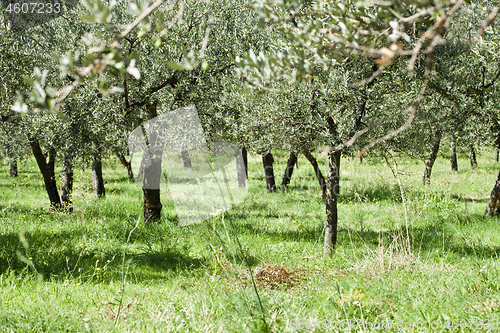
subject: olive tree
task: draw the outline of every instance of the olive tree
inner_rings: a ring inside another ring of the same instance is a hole
[[[165,5],[159,0],[150,6],[146,3],[128,5],[124,3],[83,2],[84,6],[80,10],[86,14],[83,18],[93,24],[83,38],[80,55],[72,52],[54,54],[54,58],[58,61],[59,70],[63,77],[69,77],[72,82],[55,91],[48,86],[40,91],[38,79],[30,81],[32,100],[30,105],[21,100],[17,103],[24,109],[26,105],[60,114],[64,108],[64,101],[71,96],[81,96],[77,88],[87,81],[99,89],[103,95],[114,94],[117,98],[111,99],[106,96],[109,108],[116,111],[116,118],[122,117],[118,122],[127,127],[151,119],[173,108],[195,102],[216,103],[222,85],[237,81],[232,70],[234,66],[233,58],[247,45],[257,45],[259,34],[253,34],[253,18],[245,12],[244,3],[225,1],[204,2],[194,1],[175,1]],[[145,220],[159,219],[161,210],[159,184],[150,184],[143,187]]]
[[[447,42],[446,35],[456,14],[465,7],[463,1],[442,1],[430,3],[426,1],[416,1],[409,5],[402,3],[372,3],[361,1],[356,3],[320,1],[303,3],[298,1],[290,1],[286,2],[261,0],[254,6],[260,15],[262,29],[274,29],[280,31],[283,37],[275,52],[255,54],[251,49],[245,59],[239,59],[240,74],[247,79],[250,84],[264,90],[277,80],[284,79],[294,82],[306,81],[316,77],[320,73],[330,69],[349,65],[354,59],[364,59],[374,64],[371,74],[361,79],[360,84],[368,85],[384,71],[391,71],[398,56],[406,59],[404,66],[410,74],[420,70],[422,74],[417,87],[410,95],[411,102],[391,112],[391,121],[395,125],[387,132],[371,139],[357,156],[362,156],[367,150],[379,143],[390,139],[409,128],[426,93],[432,72],[432,60],[437,48]],[[346,135],[339,135],[339,128],[345,127],[337,121],[338,111],[326,118],[331,136],[340,141],[330,140],[330,147],[323,155],[329,154],[329,166],[326,194],[326,222],[324,248],[324,254],[330,254],[335,245],[337,232],[337,202],[340,155],[343,149],[352,145],[361,136],[376,126],[365,126],[361,123],[362,117],[355,117],[353,130],[345,130]],[[493,9],[492,14],[485,18],[484,22],[476,24],[477,33],[474,42],[481,38],[486,27],[492,22],[498,9]],[[366,108],[366,101],[361,99],[360,110]]]

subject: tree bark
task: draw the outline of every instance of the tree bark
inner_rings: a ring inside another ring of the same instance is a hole
[[[477,161],[476,157],[475,148],[473,144],[470,144],[469,147],[469,154],[470,158],[471,168],[475,168],[477,165]]]
[[[429,184],[430,183],[430,179],[433,166],[437,157],[438,151],[440,146],[441,136],[441,131],[437,131],[436,134],[436,138],[429,158],[425,165],[425,169],[423,177],[423,186],[425,186]]]
[[[497,147],[495,147],[494,154],[494,162],[496,165],[499,161],[499,148]]]
[[[190,158],[189,153],[187,150],[183,150],[182,152],[181,150],[182,160],[183,158],[183,163],[185,168],[191,168],[192,166]]]
[[[121,153],[117,153],[117,156],[121,164],[125,167],[127,171],[127,175],[128,179],[130,182],[134,182],[134,178],[133,171],[131,165],[131,160],[127,161],[126,157]]]
[[[247,150],[245,146],[243,146],[242,151],[242,156],[245,170],[245,174],[247,180],[248,178],[248,154]]]
[[[159,221],[161,217],[161,211],[162,207],[160,195],[160,189],[149,189],[143,188],[144,200],[144,207],[143,212],[145,221],[147,225],[152,224]]]
[[[74,177],[73,166],[73,157],[66,152],[63,157],[62,168],[62,181],[61,198],[64,205],[69,208],[69,211],[73,211],[72,202],[72,197]]]
[[[455,141],[451,141],[451,146],[450,150],[451,154],[450,157],[451,163],[451,167],[452,171],[458,171],[458,167],[456,153],[456,148]]]
[[[246,187],[245,181],[246,181],[245,167],[244,162],[243,156],[240,153],[238,148],[235,153],[236,153],[236,162],[237,172],[238,186],[243,188]]]
[[[496,216],[500,214],[500,172],[494,186],[491,192],[490,197],[485,213],[486,216]]]
[[[151,160],[143,170],[144,174],[143,183],[144,203],[143,212],[146,225],[151,224],[160,220],[162,207],[160,195],[161,167],[162,151],[157,142],[158,139],[156,131],[151,131],[149,139],[149,144],[147,154],[143,157]],[[157,112],[156,103],[146,104],[147,113],[150,120],[157,117]]]
[[[330,153],[329,158],[329,167],[326,190],[326,223],[324,243],[323,253],[325,256],[331,254],[335,247],[337,240],[338,211],[337,208],[337,200],[339,193],[340,160],[341,152],[338,151]]]
[[[10,166],[10,177],[13,178],[17,177],[18,175],[17,159],[16,161],[15,159],[11,161]]]
[[[53,177],[55,178],[55,162],[57,154],[56,150],[54,148],[50,148],[49,151],[49,159],[48,166],[52,176]]]
[[[285,188],[285,190],[289,186],[294,169],[294,167],[297,162],[298,155],[293,152],[290,152],[289,158],[287,162],[287,164],[284,175],[282,180],[281,189]]]
[[[268,192],[272,192],[276,191],[275,179],[274,175],[273,168],[274,159],[271,153],[272,152],[270,152],[265,155],[262,156],[263,163],[265,174],[267,188]]]
[[[99,147],[98,147],[96,152],[94,153],[92,165],[92,184],[95,196],[98,198],[101,197],[105,197],[105,189],[103,177],[102,172],[102,168],[101,153]]]
[[[52,207],[57,208],[61,208],[61,202],[57,187],[55,178],[53,173],[50,169],[45,156],[42,151],[40,146],[38,140],[34,139],[30,139],[30,145],[38,166],[43,177],[46,190]]]
[[[317,161],[308,150],[303,150],[302,152],[304,155],[310,162],[313,167],[314,171],[322,192],[323,197],[326,198],[326,188],[327,184],[324,178],[318,165]]]

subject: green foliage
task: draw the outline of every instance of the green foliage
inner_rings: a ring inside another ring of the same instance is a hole
[[[0,238],[0,303],[7,305],[0,316],[0,328],[28,331],[82,331],[108,331],[112,329],[146,331],[265,331],[250,284],[240,253],[220,242],[226,236],[225,219],[233,219],[260,289],[268,327],[278,332],[290,329],[293,321],[350,319],[427,321],[469,318],[481,319],[496,318],[499,310],[498,261],[498,231],[481,217],[490,187],[496,177],[484,157],[473,171],[462,165],[451,177],[444,161],[438,160],[430,188],[415,186],[422,166],[400,156],[426,158],[438,129],[463,145],[478,141],[498,144],[498,79],[496,23],[487,17],[496,10],[486,3],[443,1],[385,2],[357,1],[259,1],[253,3],[225,1],[118,2],[86,1],[72,10],[72,15],[35,27],[22,36],[9,29],[3,15],[1,23],[7,32],[0,34],[0,89],[2,116],[15,112],[0,134],[1,155],[11,159],[21,156],[27,139],[40,141],[45,150],[54,149],[84,163],[93,155],[125,154],[128,132],[148,119],[143,106],[157,104],[159,113],[196,103],[208,139],[236,141],[259,155],[276,148],[297,151],[341,144],[361,130],[371,129],[352,146],[354,151],[412,123],[414,127],[384,144],[373,156],[395,150],[402,153],[390,162],[397,179],[374,156],[369,163],[342,161],[339,244],[335,257],[325,260],[318,253],[323,234],[324,206],[313,172],[304,166],[296,171],[287,192],[264,196],[260,158],[250,156],[250,195],[242,205],[220,219],[182,229],[177,226],[175,208],[165,192],[162,223],[149,229],[135,228],[142,213],[141,190],[130,185],[113,164],[106,171],[108,198],[97,201],[91,199],[88,170],[77,175],[74,212],[46,211],[41,204],[42,179],[22,163],[20,179],[0,178],[4,188],[0,207]],[[284,169],[284,152],[274,167]],[[479,30],[476,38],[469,32]]]
[[[420,52],[420,46],[415,45],[425,31],[431,35],[437,26],[448,26],[444,22],[438,23],[441,18],[446,20],[457,11],[451,7],[461,6],[453,1],[442,1],[429,3],[428,1],[413,1],[410,5],[401,2],[345,1],[315,1],[311,2],[262,0],[255,3],[253,7],[260,15],[260,28],[277,30],[282,38],[277,40],[275,49],[267,54],[261,53],[257,54],[251,49],[245,59],[236,59],[240,66],[240,74],[250,77],[250,83],[255,84],[257,80],[264,82],[271,82],[282,77],[294,82],[310,79],[314,75],[323,70],[343,64],[346,58],[354,57],[365,58],[378,58],[377,63],[382,66],[390,64],[396,55],[403,54],[417,56]],[[418,23],[418,31],[414,27],[412,32],[410,26]],[[411,63],[409,69],[414,68]]]

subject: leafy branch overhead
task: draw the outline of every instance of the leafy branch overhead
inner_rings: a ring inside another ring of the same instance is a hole
[[[373,62],[376,67],[372,74],[357,81],[350,82],[352,87],[359,87],[371,82],[400,57],[404,59],[407,72],[411,75],[416,74],[416,79],[421,85],[412,103],[402,109],[401,114],[406,114],[406,120],[397,127],[368,142],[357,156],[362,156],[367,150],[382,142],[389,140],[409,128],[426,93],[432,71],[433,57],[438,47],[449,43],[454,38],[455,28],[453,23],[458,13],[472,10],[463,0],[398,2],[372,1],[329,1],[323,0],[308,2],[297,1],[259,0],[252,6],[259,14],[259,27],[277,32],[277,36],[272,46],[265,52],[256,53],[251,49],[244,58],[236,57],[238,74],[248,82],[250,86],[269,91],[275,89],[277,82],[284,80],[295,83],[311,80],[324,72],[337,68],[347,70],[351,63],[363,59]],[[481,22],[474,22],[475,34],[462,43],[469,45],[483,41],[482,37],[496,18],[499,7],[482,6],[473,10],[485,13]],[[341,144],[326,149],[320,156],[324,157],[327,153],[342,150],[354,144],[359,137],[376,125],[360,128],[348,137],[341,139]]]
[[[69,51],[63,55],[53,52],[52,57],[59,65],[61,76],[70,78],[72,83],[56,89],[45,85],[44,78],[36,68],[34,78],[25,77],[25,81],[31,88],[30,101],[34,106],[34,111],[46,109],[52,112],[57,111],[62,102],[88,77],[96,79],[98,88],[104,93],[123,93],[126,88],[121,84],[113,84],[111,78],[118,78],[123,82],[129,75],[136,80],[141,80],[141,74],[137,64],[141,54],[141,50],[132,50],[134,42],[143,41],[158,48],[162,48],[162,37],[174,26],[184,25],[184,2],[173,1],[164,6],[163,0],[158,0],[151,4],[145,3],[139,5],[132,3],[126,8],[114,2],[107,4],[99,0],[93,1],[83,0],[85,14],[81,14],[81,19],[88,22],[96,27],[92,33],[88,33],[83,36],[84,52]],[[205,27],[204,36],[198,51],[184,49],[178,59],[166,61],[168,65],[175,70],[192,70],[199,66],[206,52],[213,16],[208,12],[208,21]],[[114,16],[125,16],[120,12],[131,13],[136,16],[131,23],[125,24],[118,23]],[[28,107],[21,96],[12,110],[19,112],[26,112]],[[207,69],[208,65],[204,61],[202,65],[203,69]]]
[[[279,32],[281,38],[266,52],[256,53],[251,49],[245,58],[235,59],[240,66],[239,73],[252,84],[261,88],[283,78],[295,82],[311,79],[314,75],[333,66],[340,65],[352,57],[373,59],[380,68],[368,81],[379,75],[383,67],[389,66],[398,55],[410,58],[407,66],[409,73],[413,72],[419,56],[432,54],[437,46],[447,44],[446,34],[450,30],[452,18],[465,6],[463,0],[395,2],[379,1],[298,1],[259,0],[252,6],[260,15],[259,26],[263,29],[271,29]],[[477,33],[469,43],[478,41],[497,15],[498,7],[493,7],[482,24],[476,27]]]

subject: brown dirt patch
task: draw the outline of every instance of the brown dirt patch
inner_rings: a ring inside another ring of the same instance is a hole
[[[304,275],[306,270],[304,269],[288,270],[282,266],[278,265],[274,265],[270,266],[267,266],[260,270],[255,276],[255,280],[257,284],[262,287],[268,287],[271,289],[286,289],[294,286],[299,283]]]

